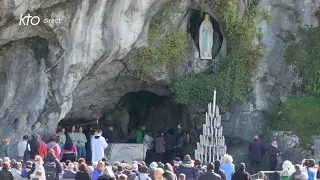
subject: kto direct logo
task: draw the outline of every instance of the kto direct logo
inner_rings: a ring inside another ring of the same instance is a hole
[[[19,25],[29,25],[29,23],[34,26],[39,24],[41,21],[41,20],[39,16],[31,16],[29,13],[27,16],[23,16],[23,14],[21,14],[20,19]],[[48,23],[61,23],[61,19],[60,18],[58,19],[53,19],[45,18],[43,21],[43,23],[47,24]]]

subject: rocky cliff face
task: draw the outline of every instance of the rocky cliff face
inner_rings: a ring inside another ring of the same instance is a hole
[[[60,120],[65,119],[73,120],[82,119],[90,120],[96,114],[113,111],[121,97],[128,93],[142,90],[149,91],[161,96],[172,96],[167,86],[173,82],[176,77],[162,71],[156,71],[147,79],[140,76],[136,61],[140,48],[147,45],[147,36],[150,22],[155,15],[165,7],[170,0],[115,0],[111,1],[103,0],[57,0],[53,1],[33,0],[27,1],[5,0],[0,2],[0,137],[6,136],[16,140],[31,132],[43,134],[54,132]],[[268,13],[270,18],[266,21],[256,23],[262,28],[265,49],[264,56],[259,62],[258,67],[252,78],[252,87],[247,96],[246,101],[242,104],[234,103],[224,109],[225,132],[228,137],[248,140],[255,134],[261,134],[265,131],[263,111],[269,108],[269,99],[276,99],[283,100],[290,96],[295,88],[299,88],[299,79],[290,66],[286,65],[283,60],[283,53],[287,45],[283,40],[289,32],[298,36],[297,30],[298,26],[318,26],[318,21],[314,15],[319,5],[320,0],[283,1],[279,0],[262,0],[261,5]],[[170,17],[172,21],[179,26],[181,30],[187,31],[188,27],[193,25],[188,22],[194,9],[208,13],[219,22],[219,17],[215,16],[214,10],[199,0],[180,0],[175,3],[175,10]],[[200,73],[206,71],[209,62],[200,61],[195,42],[191,39],[189,43],[187,56],[184,63],[179,68],[178,76]],[[196,133],[201,124],[196,113],[184,112],[182,124],[186,128]],[[19,25],[21,15],[40,16],[41,22],[37,25]],[[220,50],[217,57],[225,55],[227,50],[226,43],[227,39],[223,37]],[[239,6],[239,16],[245,12],[246,1],[241,0]],[[61,21],[57,23],[42,23],[45,18]],[[165,107],[172,102],[166,102],[161,106]],[[162,114],[158,108],[155,114]],[[224,28],[220,26],[222,35]]]

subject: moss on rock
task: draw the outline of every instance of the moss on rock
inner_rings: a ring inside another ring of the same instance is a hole
[[[299,75],[303,78],[305,91],[311,95],[320,96],[320,28],[319,28],[301,29],[300,32],[301,36],[301,40],[287,48],[284,55],[285,61],[288,65],[289,64],[293,65],[295,71],[299,73]]]
[[[276,130],[285,131],[292,131],[296,133],[300,139],[301,145],[305,145],[312,142],[312,135],[319,135],[320,133],[319,119],[320,115],[320,97],[291,97],[285,102],[280,105],[280,109],[277,113],[272,123],[272,129]]]

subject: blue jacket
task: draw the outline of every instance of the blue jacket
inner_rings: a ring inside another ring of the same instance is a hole
[[[235,168],[233,163],[232,163],[226,162],[228,163],[223,163],[220,168],[222,170],[225,172],[226,180],[231,180],[232,176],[235,171]]]
[[[97,180],[100,175],[101,175],[101,171],[99,171],[96,167],[92,173],[92,180]]]

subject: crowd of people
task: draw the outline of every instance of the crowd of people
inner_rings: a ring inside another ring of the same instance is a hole
[[[182,160],[178,157],[173,158],[172,163],[152,162],[149,165],[142,161],[125,162],[125,161],[110,163],[106,158],[96,161],[89,165],[84,158],[80,158],[76,161],[67,160],[63,162],[56,157],[54,150],[50,150],[46,158],[36,155],[33,161],[29,161],[23,162],[8,158],[0,159],[0,180],[11,180],[24,178],[34,180],[121,180],[250,180],[254,179],[261,180],[268,180],[269,178],[261,171],[254,175],[250,175],[246,170],[246,166],[243,162],[236,166],[233,163],[232,155],[225,154],[223,163],[217,160],[213,163],[203,164],[200,159],[193,160],[189,155],[185,155]],[[274,172],[272,179],[279,180],[316,180],[320,178],[320,174],[318,169],[314,162],[308,160],[303,160],[301,164],[294,165],[289,161],[284,161],[281,173]]]
[[[182,131],[175,136],[173,129],[169,129],[166,134],[161,130],[154,136],[151,131],[146,131],[145,126],[140,126],[135,136],[135,143],[143,143],[147,150],[146,157],[144,161],[125,162],[125,161],[110,163],[105,157],[104,151],[107,147],[109,141],[113,142],[113,127],[110,125],[107,131],[95,130],[89,125],[84,133],[81,126],[77,128],[73,126],[67,134],[62,127],[46,144],[39,135],[32,135],[30,140],[27,135],[23,136],[23,140],[16,145],[18,152],[17,157],[9,157],[9,139],[3,139],[0,148],[0,180],[9,180],[25,178],[35,180],[60,180],[64,179],[83,180],[102,180],[106,179],[127,180],[234,180],[251,180],[253,176],[246,171],[246,164],[240,163],[236,168],[233,162],[232,156],[225,154],[223,163],[217,160],[213,163],[203,164],[200,159],[193,159],[188,155],[183,155],[184,144],[189,142],[189,136],[186,131]],[[282,166],[283,169],[279,175],[274,169],[278,162],[277,158],[279,154],[276,141],[273,141],[266,149],[260,142],[258,136],[254,136],[253,141],[249,146],[250,158],[255,168],[259,169],[261,160],[264,154],[268,152],[270,165],[275,173],[271,177],[276,180],[280,179],[285,180],[316,180],[320,178],[320,174],[314,160],[303,160],[301,164],[294,165],[289,161],[285,161]],[[258,170],[255,179],[264,180],[269,179],[264,173]]]

